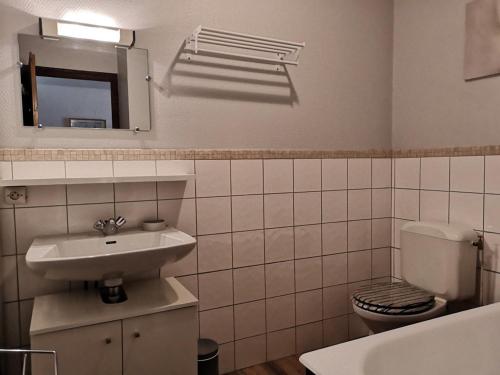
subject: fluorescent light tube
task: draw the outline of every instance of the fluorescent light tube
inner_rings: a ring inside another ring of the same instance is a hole
[[[65,22],[57,21],[57,33],[59,36],[76,38],[92,40],[115,43],[119,43],[121,38],[120,29],[115,29],[103,27],[86,25]]]

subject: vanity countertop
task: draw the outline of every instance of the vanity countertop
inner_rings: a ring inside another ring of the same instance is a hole
[[[63,330],[130,318],[193,306],[197,305],[198,301],[186,288],[175,279],[176,278],[162,278],[133,282],[124,286],[128,297],[127,301],[117,304],[104,304],[97,289],[68,292],[41,296],[35,298],[30,329],[30,336]]]

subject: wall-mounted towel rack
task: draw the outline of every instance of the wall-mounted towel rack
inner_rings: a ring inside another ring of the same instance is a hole
[[[190,36],[186,39],[185,51],[196,54],[201,53],[224,57],[235,58],[269,64],[290,65],[298,65],[298,61],[301,50],[305,47],[305,43],[293,42],[258,36],[210,28],[202,26],[198,26]],[[258,51],[261,55],[245,53],[241,51]],[[223,49],[215,49],[205,46],[217,46],[225,48]],[[241,52],[232,52],[233,49]]]

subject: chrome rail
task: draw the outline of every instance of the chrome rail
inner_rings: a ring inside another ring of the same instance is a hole
[[[27,363],[28,355],[36,354],[40,354],[51,355],[53,356],[54,375],[58,375],[58,367],[57,356],[56,351],[46,350],[40,350],[18,349],[0,349],[0,354],[22,354],[23,356],[22,375],[27,375]]]

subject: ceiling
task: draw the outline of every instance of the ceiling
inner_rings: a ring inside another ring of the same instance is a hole
[[[171,1],[167,0],[0,0],[0,3],[35,16],[58,19],[65,19],[71,21],[134,29],[138,29],[155,26],[167,17],[172,16]]]

